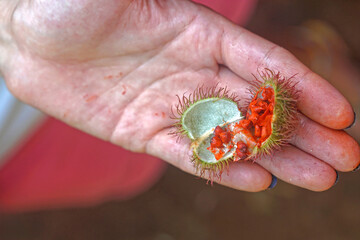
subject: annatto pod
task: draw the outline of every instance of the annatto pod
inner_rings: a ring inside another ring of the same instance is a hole
[[[234,93],[230,94],[226,88],[214,87],[210,88],[200,87],[193,93],[186,97],[179,98],[179,102],[176,106],[176,129],[174,133],[187,136],[192,142],[193,155],[192,160],[201,175],[208,171],[210,180],[220,177],[225,168],[232,162],[254,160],[263,155],[269,155],[275,150],[288,143],[293,134],[298,122],[298,115],[297,106],[298,92],[295,88],[296,83],[292,78],[288,79],[266,68],[263,72],[259,73],[260,79],[255,78],[249,90],[252,95],[248,102],[247,107],[240,110],[237,97]]]

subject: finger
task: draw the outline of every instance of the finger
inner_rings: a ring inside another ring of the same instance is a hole
[[[301,127],[298,128],[294,137],[291,142],[293,144],[302,150],[326,162],[339,171],[350,171],[354,169],[359,165],[360,159],[360,148],[357,142],[353,138],[343,131],[330,129],[315,122],[309,119],[304,116],[300,116]]]
[[[190,149],[190,143],[188,139],[182,139],[179,141],[174,137],[169,135],[168,129],[165,129],[154,136],[147,144],[147,153],[158,157],[177,167],[186,172],[199,176],[201,174],[196,169],[191,161],[191,157],[192,153]],[[261,191],[266,189],[272,184],[272,175],[258,164],[248,163],[235,163],[230,165],[228,173],[225,171],[222,175],[220,180],[215,178],[214,182],[239,190],[253,192]]]
[[[284,181],[294,185],[314,191],[324,191],[334,185],[337,177],[337,173],[332,167],[316,158],[292,146],[289,146],[282,149],[284,150],[275,152],[273,156],[269,156],[258,159],[256,162],[273,174]]]
[[[250,81],[254,79],[253,74],[264,68],[268,68],[274,71],[280,71],[283,76],[290,77],[296,74],[296,78],[299,82],[297,87],[301,92],[298,104],[299,110],[312,119],[328,127],[336,129],[342,129],[347,127],[353,122],[354,116],[353,109],[346,99],[332,86],[326,81],[314,73],[297,60],[294,56],[284,49],[248,31],[230,23],[224,20],[221,24],[223,28],[223,33],[221,36],[220,47],[221,51],[216,53],[219,62],[226,65],[234,72],[245,79]]]

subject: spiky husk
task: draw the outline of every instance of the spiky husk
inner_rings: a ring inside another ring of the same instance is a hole
[[[206,87],[202,86],[197,88],[193,93],[191,93],[187,96],[185,95],[180,98],[177,94],[178,101],[177,105],[171,109],[172,114],[171,118],[177,121],[172,125],[176,129],[169,134],[182,138],[184,136],[188,137],[193,141],[194,141],[183,127],[183,115],[191,106],[195,104],[199,101],[205,99],[223,99],[228,100],[235,103],[239,108],[239,100],[235,93],[231,93],[226,87],[219,87],[216,85],[212,87]],[[224,159],[220,161],[213,163],[206,162],[200,159],[195,150],[193,152],[192,161],[196,169],[196,171],[202,177],[208,174],[210,182],[214,179],[220,179],[223,171],[227,169],[229,164],[232,160],[232,158]],[[239,112],[240,115],[240,109]]]
[[[213,98],[226,99],[235,102],[239,107],[239,99],[235,93],[231,93],[226,87],[218,87],[218,84],[212,87],[208,87],[202,86],[195,89],[194,92],[190,93],[188,96],[184,95],[181,97],[178,95],[175,96],[178,98],[178,102],[175,106],[171,108],[171,118],[177,120],[172,126],[176,129],[168,134],[174,135],[180,138],[184,136],[188,136],[186,130],[182,127],[183,120],[182,116],[187,109],[200,100],[205,99]]]
[[[253,97],[259,89],[264,86],[271,86],[274,90],[274,99],[275,97],[272,125],[272,132],[268,139],[259,147],[255,148],[253,154],[255,158],[257,158],[266,155],[271,155],[274,150],[280,150],[283,146],[288,144],[290,140],[294,135],[298,120],[297,101],[299,97],[299,90],[296,89],[297,82],[293,80],[294,75],[288,79],[280,75],[279,71],[276,73],[266,68],[263,72],[259,73],[261,80],[256,78],[251,86],[250,91]]]
[[[204,162],[199,158],[198,157],[194,151],[193,155],[191,160],[195,167],[196,171],[196,173],[199,173],[200,177],[204,177],[207,173],[208,175],[208,180],[212,182],[215,179],[221,180],[222,173],[225,171],[228,171],[229,165],[233,161],[233,157],[219,161],[216,163],[209,164],[209,163]]]

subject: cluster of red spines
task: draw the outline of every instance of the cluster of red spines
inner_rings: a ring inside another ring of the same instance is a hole
[[[246,135],[249,142],[251,141],[255,142],[258,147],[271,135],[272,131],[271,125],[272,121],[274,106],[274,91],[272,87],[261,87],[258,91],[250,103],[245,119],[241,120],[235,124],[234,133],[227,128],[216,127],[214,131],[214,135],[210,142],[210,147],[208,148],[214,155],[217,160],[221,159],[225,153],[225,147],[226,145],[229,151],[236,143],[236,148],[234,156],[234,161],[243,160],[247,159],[249,155],[249,145],[241,141],[234,143],[233,138],[239,131]]]
[[[214,131],[214,135],[210,142],[210,147],[207,149],[210,150],[212,152],[217,160],[221,159],[225,153],[226,152],[222,149],[226,146],[224,145],[228,145],[227,149],[228,147],[229,151],[231,149],[233,145],[232,138],[233,137],[229,129],[225,128],[224,129],[219,126],[217,126]]]
[[[234,161],[243,160],[247,158],[249,153],[248,152],[248,147],[244,142],[240,141],[236,143],[238,144],[237,145],[235,157]]]
[[[273,115],[274,105],[274,91],[272,87],[262,87],[257,93],[254,98],[249,105],[248,112],[247,110],[246,120],[250,121],[250,124],[247,124],[248,127],[243,127],[249,129],[253,126],[253,135],[259,147],[260,147],[263,142],[270,136],[272,132],[271,125]],[[258,95],[261,94],[261,96]]]

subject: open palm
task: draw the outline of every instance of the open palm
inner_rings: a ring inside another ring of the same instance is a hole
[[[292,146],[287,147],[270,158],[259,159],[256,163],[232,163],[228,175],[224,174],[221,183],[234,188],[249,191],[259,191],[267,188],[271,181],[271,173],[287,182],[316,191],[324,190],[335,184],[336,170],[350,171],[360,163],[360,152],[357,143],[343,131],[333,130],[348,127],[354,118],[351,106],[332,86],[304,66],[285,50],[233,24],[207,9],[188,1],[119,1],[115,0],[99,1],[92,0],[72,1],[27,1],[3,1],[3,21],[0,37],[0,67],[9,88],[18,98],[71,125],[98,137],[133,151],[144,152],[159,157],[183,170],[194,174],[195,170],[189,159],[190,152],[188,139],[183,139],[179,142],[169,134],[174,120],[169,118],[171,106],[177,103],[176,95],[192,92],[199,85],[213,86],[217,83],[230,89],[241,97],[247,97],[247,81],[253,80],[252,73],[266,67],[290,77],[297,73],[298,87],[302,91],[299,103],[302,124],[292,142]]]

